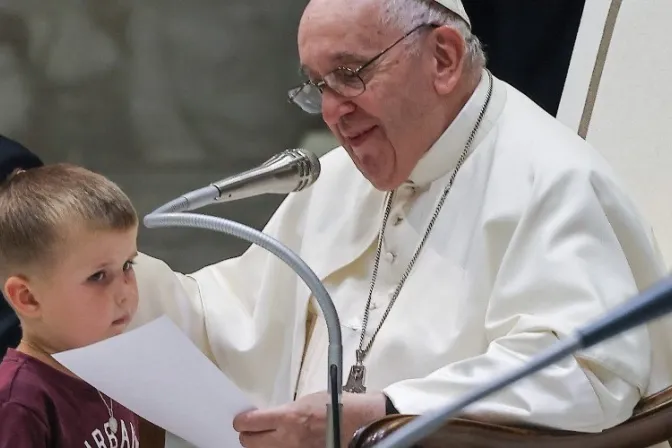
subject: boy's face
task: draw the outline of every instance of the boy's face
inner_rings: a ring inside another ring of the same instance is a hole
[[[124,231],[99,231],[81,230],[75,233],[62,245],[65,249],[56,255],[58,262],[46,276],[28,279],[26,286],[35,302],[34,309],[16,310],[22,315],[26,332],[30,332],[33,338],[39,338],[39,342],[54,352],[85,346],[122,333],[137,310],[138,302],[138,290],[132,262],[137,255],[137,227]],[[20,308],[26,304],[20,303]]]

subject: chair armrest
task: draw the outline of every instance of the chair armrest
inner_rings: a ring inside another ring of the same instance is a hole
[[[671,387],[642,400],[635,409],[631,418],[624,423],[597,433],[585,433],[558,430],[527,425],[505,425],[466,418],[452,419],[441,428],[418,444],[416,448],[434,448],[445,447],[470,448],[647,448],[672,438],[672,387]],[[417,417],[413,415],[393,415],[378,420],[357,430],[349,448],[369,448]]]

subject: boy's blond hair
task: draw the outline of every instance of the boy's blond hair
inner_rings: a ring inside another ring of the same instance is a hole
[[[68,164],[55,164],[13,173],[0,187],[0,279],[4,281],[12,275],[23,274],[35,268],[48,268],[54,265],[60,252],[64,250],[61,244],[73,235],[73,231],[84,229],[95,231],[102,230],[129,230],[138,224],[137,214],[129,198],[115,183],[103,176],[80,167]]]

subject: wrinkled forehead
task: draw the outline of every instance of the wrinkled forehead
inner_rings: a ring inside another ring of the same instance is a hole
[[[379,18],[379,8],[376,2],[362,2],[366,4],[355,5],[351,7],[337,9],[325,7],[307,8],[301,20],[298,32],[298,49],[302,70],[308,75],[323,75],[341,65],[348,66],[355,66],[366,62],[384,48],[388,31],[382,27]]]

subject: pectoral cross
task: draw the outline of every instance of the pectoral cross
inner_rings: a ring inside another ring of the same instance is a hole
[[[356,363],[351,367],[346,384],[343,389],[345,392],[354,393],[366,393],[365,381],[366,369],[363,363],[364,354],[362,350],[357,350],[356,355]]]

